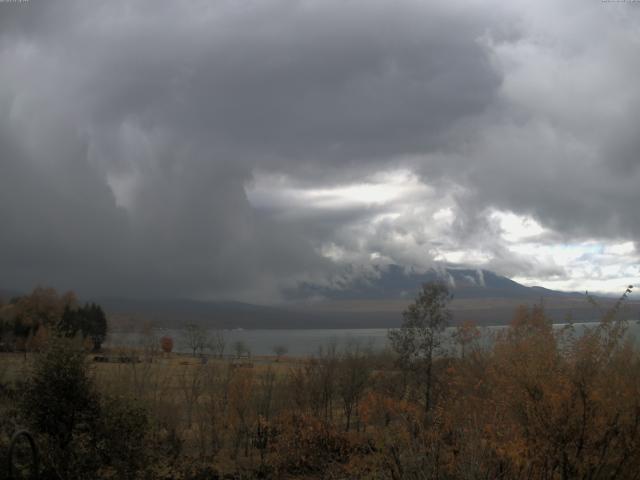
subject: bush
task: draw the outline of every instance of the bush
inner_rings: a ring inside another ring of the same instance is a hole
[[[43,478],[81,479],[94,478],[134,478],[145,465],[147,458],[145,454],[145,437],[148,431],[147,415],[144,409],[124,399],[108,397],[100,398],[89,374],[84,352],[77,342],[55,335],[46,350],[37,357],[30,377],[23,386],[22,401],[19,406],[24,420],[37,435],[44,466]]]
[[[171,337],[167,336],[163,336],[160,341],[161,347],[164,353],[171,353],[173,349],[174,345],[173,339]]]
[[[306,415],[297,415],[289,416],[285,415],[278,424],[279,430],[273,440],[267,461],[267,465],[278,474],[315,474],[326,472],[330,467],[346,463],[353,449],[346,435],[332,426]]]
[[[105,476],[112,476],[119,479],[130,479],[137,478],[138,473],[148,465],[148,459],[146,441],[146,437],[149,430],[149,423],[146,410],[135,402],[131,400],[113,397],[107,397],[101,400],[101,409],[96,431],[98,452],[102,471]]]
[[[88,374],[84,353],[75,342],[55,335],[46,350],[37,356],[31,377],[24,386],[20,407],[23,417],[34,431],[40,434],[39,442],[41,447],[46,468],[61,478],[83,478],[83,473],[95,472],[95,455],[88,455],[94,428],[94,423],[99,411],[98,399],[92,382]]]

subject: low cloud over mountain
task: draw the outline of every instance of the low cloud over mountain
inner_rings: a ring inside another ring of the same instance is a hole
[[[542,297],[573,297],[583,295],[578,293],[556,291],[537,287],[527,287],[507,278],[490,271],[480,269],[450,268],[433,268],[423,272],[412,270],[407,271],[398,265],[374,268],[368,275],[350,275],[352,268],[330,285],[301,284],[297,289],[288,292],[292,299],[321,300],[399,300],[413,301],[423,283],[440,282],[447,286],[455,299],[482,298],[505,298],[525,301]]]

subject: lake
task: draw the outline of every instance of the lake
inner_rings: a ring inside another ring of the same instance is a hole
[[[306,356],[316,354],[321,347],[325,348],[331,344],[335,344],[340,350],[350,343],[356,343],[363,347],[368,347],[376,351],[384,350],[388,344],[387,335],[388,329],[380,328],[370,329],[245,329],[223,330],[226,345],[225,354],[232,354],[234,342],[242,341],[248,348],[252,355],[273,355],[274,346],[284,346],[287,350],[287,354],[293,356]],[[174,339],[174,352],[183,353],[190,353],[184,330],[176,329],[156,329],[150,334],[117,332],[110,333],[104,346],[109,348],[120,347],[139,347],[150,342],[158,344],[160,336],[168,335]],[[496,332],[507,327],[501,326],[480,327],[482,333],[481,344],[488,345]],[[629,324],[629,332],[636,340],[640,338],[640,326],[636,320],[631,320]],[[575,323],[574,328],[578,334],[586,328],[597,326],[597,322],[589,323]],[[449,327],[444,335],[450,337],[455,329]],[[566,324],[555,324],[554,328],[563,328]]]

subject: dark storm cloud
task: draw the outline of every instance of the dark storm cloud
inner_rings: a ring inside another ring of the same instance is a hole
[[[427,6],[421,2],[305,2],[278,0],[267,2],[47,2],[0,3],[0,184],[2,231],[0,238],[1,283],[23,289],[40,282],[91,294],[115,295],[236,296],[265,299],[276,298],[280,283],[333,268],[317,251],[318,238],[312,238],[304,224],[277,222],[255,210],[246,198],[245,187],[256,168],[283,171],[303,177],[344,178],[387,165],[398,157],[448,148],[450,129],[467,118],[480,115],[495,99],[502,78],[480,40],[494,22],[479,10],[450,4]],[[332,228],[319,225],[314,234],[328,235]]]
[[[578,2],[497,2],[491,9],[464,2],[290,0],[201,2],[32,0],[25,3],[0,3],[0,286],[26,289],[39,282],[99,295],[231,297],[258,300],[276,300],[283,286],[339,275],[346,263],[356,273],[376,262],[424,268],[439,263],[465,263],[538,279],[575,278],[576,272],[535,250],[541,246],[565,245],[576,250],[585,242],[609,242],[616,253],[577,258],[583,273],[607,277],[603,262],[632,262],[627,278],[640,271],[637,253],[624,244],[640,236],[638,147],[639,64],[637,31],[640,11],[629,5]],[[535,219],[544,231],[521,241],[530,246],[518,250],[493,215],[497,210]],[[365,190],[342,191],[365,183]],[[411,172],[398,178],[388,172]]]
[[[521,32],[522,40],[496,48],[496,58],[505,77],[499,104],[486,121],[479,138],[464,155],[476,161],[467,164],[467,183],[473,191],[469,203],[496,206],[533,215],[547,226],[565,236],[565,242],[581,238],[637,239],[640,234],[640,220],[635,207],[640,199],[640,153],[638,139],[640,88],[635,80],[640,72],[640,59],[635,53],[640,45],[637,35],[640,13],[637,8],[610,9],[607,5],[567,2],[555,12],[557,20],[544,23],[542,15],[551,15],[544,6],[532,7],[533,12],[525,12],[531,19]],[[590,35],[595,29],[599,32],[597,36]],[[579,17],[570,16],[579,10]]]

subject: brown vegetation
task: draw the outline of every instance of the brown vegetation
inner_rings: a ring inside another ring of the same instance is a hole
[[[92,363],[88,373],[97,393],[89,395],[106,417],[100,422],[108,445],[118,445],[109,432],[144,423],[142,451],[137,450],[136,478],[225,478],[440,479],[635,479],[640,468],[640,352],[625,335],[625,323],[618,314],[622,301],[597,326],[579,335],[570,327],[554,331],[541,305],[519,307],[510,326],[497,335],[490,347],[480,348],[477,331],[471,323],[460,326],[456,335],[461,355],[447,355],[439,349],[440,320],[446,318],[446,300],[430,312],[431,304],[413,304],[405,318],[431,318],[434,322],[411,325],[433,329],[423,332],[423,351],[408,355],[372,352],[354,343],[341,350],[331,345],[309,359],[280,358],[244,366],[230,361],[181,356],[150,349],[139,363]],[[121,462],[134,461],[125,456],[93,471],[97,478],[108,478],[121,471],[133,475]],[[1,400],[4,412],[15,412],[21,397],[6,392]],[[126,410],[126,404],[144,408],[148,424]],[[83,448],[82,438],[63,438],[65,444]],[[20,387],[2,377],[4,392]],[[19,358],[12,360],[16,368],[26,363]],[[435,290],[433,299],[447,300]]]

